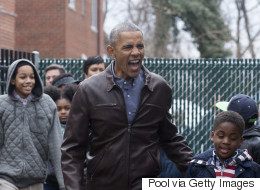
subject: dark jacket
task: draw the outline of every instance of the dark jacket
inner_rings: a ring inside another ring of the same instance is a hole
[[[240,148],[243,149],[247,149],[249,154],[251,155],[253,159],[256,163],[260,164],[260,127],[255,125],[244,131],[243,135],[244,141]]]
[[[188,169],[185,176],[187,178],[216,178],[216,175],[214,170],[214,166],[208,163],[209,159],[212,157],[214,149],[210,149],[202,153],[195,156],[194,157],[192,161],[189,165]],[[237,163],[237,164],[235,172],[235,178],[259,178],[260,176],[260,166],[256,163],[253,161],[245,159],[247,160],[240,162]],[[243,150],[238,149],[238,155],[242,155]]]
[[[101,73],[84,80],[80,85],[74,96],[62,147],[62,168],[67,190],[79,190],[81,185],[85,156],[87,151],[87,190],[105,190],[126,189],[137,190],[142,188],[142,177],[157,177],[161,171],[161,167],[159,145],[163,148],[169,158],[174,161],[182,172],[185,172],[193,154],[183,137],[177,133],[177,127],[171,123],[171,119],[168,111],[171,106],[171,101],[172,97],[170,88],[164,79],[160,76],[152,73],[143,67],[145,75],[145,84],[141,92],[140,101],[135,117],[132,124],[128,124],[125,104],[122,90],[116,84],[114,80],[110,65]],[[88,136],[90,129],[93,136],[90,141],[90,148],[88,148]]]

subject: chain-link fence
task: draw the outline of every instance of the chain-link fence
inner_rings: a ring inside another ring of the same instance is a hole
[[[214,118],[219,111],[215,106],[216,102],[221,101],[229,101],[230,98],[236,94],[241,93],[249,95],[258,102],[260,101],[260,93],[259,89],[260,75],[260,59],[185,59],[145,58],[143,64],[150,70],[164,77],[172,89],[172,106],[170,112],[173,117],[173,122],[178,126],[180,133],[186,137],[189,144],[196,154],[197,153],[204,151],[213,145],[210,140],[210,134]],[[84,61],[80,59],[76,60],[68,59],[41,59],[39,66],[39,72],[44,82],[45,81],[44,70],[50,64],[54,63],[62,65],[78,80],[83,80],[84,76],[82,70]],[[112,60],[107,58],[106,63],[109,64]]]
[[[221,101],[229,101],[232,96],[239,93],[246,94],[252,97],[258,102],[260,101],[259,83],[260,83],[260,59],[245,59],[241,60],[235,59],[199,59],[195,60],[175,59],[145,59],[145,65],[155,72],[163,76],[168,82],[172,88],[173,96],[173,101],[171,113],[173,114],[173,120],[179,128],[180,132],[185,136],[195,152],[198,153],[204,151],[213,145],[212,144],[209,138],[214,118],[219,111],[215,106],[216,102]]]

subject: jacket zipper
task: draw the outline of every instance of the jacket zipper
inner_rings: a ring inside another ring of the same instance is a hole
[[[130,175],[129,171],[130,163],[130,156],[131,140],[131,132],[132,124],[129,124],[128,122],[128,129],[127,127],[128,135],[128,158],[127,162],[128,170],[127,168],[128,172],[127,170],[128,174],[128,189],[130,189]],[[140,110],[141,101],[143,96],[143,92],[144,86],[141,91],[140,97],[138,105],[135,116],[132,122],[132,123],[134,122],[138,112],[139,108]],[[125,109],[126,111],[126,107],[125,105]]]
[[[119,87],[121,93],[122,99],[123,97],[123,102],[125,113],[126,120],[128,124],[127,125],[127,134],[128,132],[127,139],[128,137],[127,141],[128,145],[127,146],[127,156],[126,154],[127,160],[126,159],[127,164],[126,162],[127,170],[127,189],[130,189],[130,175],[129,171],[130,163],[130,154],[131,138],[131,125],[132,124],[128,123],[128,119],[126,109],[125,101],[122,89]]]
[[[132,124],[128,123],[127,127],[128,137],[127,155],[127,164],[126,162],[127,168],[127,189],[130,189],[130,175],[129,171],[130,163],[130,155],[131,139],[131,132]],[[135,119],[139,109],[140,109],[141,101],[142,100],[144,87],[143,87],[141,91],[139,103],[137,108],[135,116],[132,122],[133,123]],[[121,95],[123,99],[125,114],[127,122],[128,122],[128,117],[127,117],[125,101],[122,89],[117,85],[116,86],[120,89]]]
[[[22,129],[22,166],[23,166],[21,175],[22,177],[25,169],[25,164],[24,160],[25,156],[25,151],[23,150],[25,150],[24,146],[25,148],[24,143],[24,129],[25,131],[24,126],[25,126],[24,122],[25,118],[24,120],[25,114],[25,107],[23,107],[23,119],[22,117],[23,121],[22,124],[23,122]]]
[[[128,132],[127,139],[128,137],[127,141],[128,145],[127,146],[126,164],[127,168],[127,189],[130,189],[129,171],[130,163],[130,153],[131,131],[131,124],[128,123],[128,119],[126,111],[125,99],[124,98],[123,90],[116,84],[116,85],[119,90],[120,91],[123,102],[123,107],[125,111],[124,114],[125,112],[125,117],[128,124],[127,125],[127,134]]]

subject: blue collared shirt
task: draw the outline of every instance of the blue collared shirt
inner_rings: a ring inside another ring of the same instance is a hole
[[[124,97],[126,107],[126,111],[128,120],[128,123],[132,124],[131,123],[133,122],[136,112],[137,111],[140,99],[141,90],[144,85],[145,80],[144,77],[144,72],[142,69],[137,77],[132,79],[131,81],[127,81],[121,78],[117,77],[114,71],[114,62],[112,65],[112,70],[114,78],[115,81],[118,86],[122,89]]]

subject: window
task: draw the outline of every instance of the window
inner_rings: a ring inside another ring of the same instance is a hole
[[[91,28],[93,31],[97,32],[97,2],[96,0],[92,0],[92,4],[91,19]]]
[[[76,0],[69,0],[69,2],[68,7],[73,10],[76,10]]]

